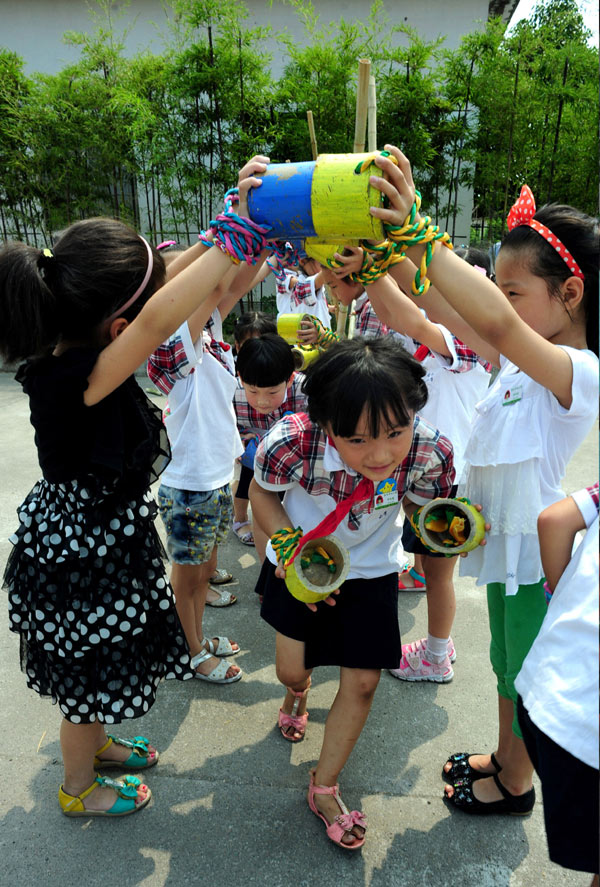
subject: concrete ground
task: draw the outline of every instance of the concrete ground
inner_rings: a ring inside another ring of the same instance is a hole
[[[370,835],[361,853],[345,853],[326,839],[323,826],[306,806],[307,771],[318,756],[325,718],[336,688],[337,670],[328,667],[315,673],[306,741],[296,746],[285,742],[274,727],[282,693],[274,672],[274,633],[260,618],[253,586],[259,570],[254,552],[231,536],[220,555],[220,563],[239,578],[237,606],[207,611],[211,633],[227,634],[238,640],[243,650],[236,660],[246,673],[242,681],[229,686],[170,682],[162,685],[152,711],[122,735],[145,734],[161,750],[161,762],[147,777],[155,796],[150,807],[127,819],[65,819],[55,797],[62,778],[58,709],[28,690],[18,664],[18,637],[8,631],[5,604],[0,609],[0,678],[2,743],[0,753],[0,880],[6,886],[79,884],[127,887],[178,887],[182,885],[267,885],[271,887],[360,887],[387,887],[416,884],[434,887],[584,887],[592,878],[562,869],[548,860],[541,800],[530,817],[472,817],[448,809],[442,800],[441,767],[448,754],[460,750],[483,751],[495,748],[496,714],[495,685],[487,657],[488,633],[484,590],[465,578],[457,581],[458,613],[453,633],[458,655],[452,684],[405,684],[384,673],[366,726],[342,777],[343,794],[350,807],[366,811]],[[15,508],[39,476],[26,398],[8,373],[0,375],[2,479],[0,495],[0,560],[4,563],[10,547],[7,538],[16,526]],[[572,491],[597,478],[597,430],[593,430],[569,467],[564,489]],[[400,600],[400,626],[405,642],[426,632],[426,601],[423,593],[404,593]]]

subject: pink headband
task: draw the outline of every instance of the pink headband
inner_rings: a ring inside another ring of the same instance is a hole
[[[536,211],[535,199],[528,185],[523,185],[518,199],[509,212],[507,220],[509,231],[521,225],[529,226],[539,234],[555,249],[574,275],[582,280],[586,279],[574,258],[557,236],[548,228],[533,218]]]
[[[143,279],[140,285],[131,297],[104,322],[106,323],[110,323],[118,317],[122,316],[123,312],[134,303],[145,289],[152,273],[153,267],[153,255],[152,250],[148,242],[140,235],[138,235],[146,247],[148,255],[148,265]]]

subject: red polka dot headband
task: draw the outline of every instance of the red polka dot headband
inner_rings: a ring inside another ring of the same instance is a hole
[[[513,228],[523,225],[529,226],[544,238],[558,253],[575,276],[583,280],[585,279],[584,275],[574,258],[557,236],[548,228],[533,218],[536,211],[535,199],[531,190],[528,185],[523,185],[518,199],[509,212],[507,219],[507,224],[510,232]]]

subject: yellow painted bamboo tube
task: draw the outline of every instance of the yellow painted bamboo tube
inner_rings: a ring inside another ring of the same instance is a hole
[[[380,241],[384,239],[383,223],[370,214],[370,206],[381,206],[381,193],[369,184],[369,179],[374,170],[372,166],[361,172],[355,172],[357,165],[373,155],[368,153],[359,154],[320,154],[316,160],[311,189],[311,202],[312,220],[317,240],[331,243],[337,241],[346,244],[349,240],[366,239]]]
[[[301,323],[306,320],[310,321],[310,316],[304,313],[283,313],[278,316],[277,321],[277,331],[278,335],[285,339],[288,344],[295,345],[298,341],[298,333],[301,327]]]
[[[294,360],[295,368],[298,371],[303,371],[319,357],[320,353],[318,348],[311,346],[304,346],[297,344],[292,346],[292,352]]]
[[[425,545],[436,552],[451,555],[455,555],[475,549],[483,539],[485,534],[485,517],[471,504],[458,499],[446,498],[438,498],[431,501],[420,510],[419,517],[419,531]],[[447,530],[437,531],[426,526],[426,520],[431,512],[441,509],[465,520],[464,530],[465,540],[462,544],[457,544],[455,538]]]
[[[287,568],[285,582],[290,593],[297,599],[306,603],[316,603],[324,599],[341,586],[346,579],[350,568],[350,556],[348,551],[335,536],[329,535],[308,541],[291,565]],[[302,566],[301,559],[303,554],[308,554],[319,547],[323,548],[335,563],[335,572],[331,572],[325,567],[321,570],[305,571]]]

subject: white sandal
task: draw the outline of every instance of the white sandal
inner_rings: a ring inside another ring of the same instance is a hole
[[[207,675],[195,671],[195,677],[204,681],[219,684],[227,684],[235,682],[241,679],[243,673],[241,670],[231,677],[225,677],[230,667],[227,662],[221,660],[213,670]],[[191,659],[191,665],[194,670],[197,666],[211,658],[213,654],[207,650],[195,656]]]
[[[236,595],[226,589],[216,588],[209,584],[209,588],[219,596],[216,600],[212,601],[206,600],[206,606],[213,607],[226,607],[235,604],[238,600]]]
[[[238,654],[240,650],[239,644],[235,650],[229,639],[225,637],[218,636],[216,646],[212,638],[203,638],[201,642],[212,655],[218,657],[226,657]]]
[[[243,528],[252,526],[251,521],[237,522],[237,521],[233,523],[233,530],[238,539],[245,545],[251,546],[255,545],[252,529],[244,531]]]

